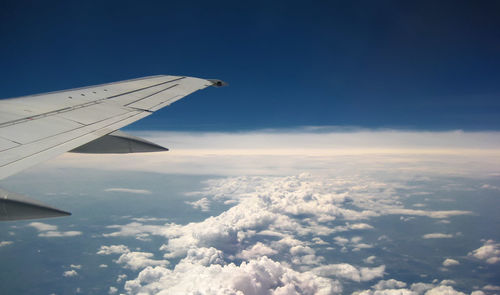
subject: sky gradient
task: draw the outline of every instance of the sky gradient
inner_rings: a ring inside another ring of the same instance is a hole
[[[151,117],[132,125],[129,129],[230,131],[319,125],[422,130],[500,130],[499,101],[500,21],[497,15],[500,5],[497,1],[317,1],[306,5],[298,1],[211,2],[201,1],[168,2],[164,1],[108,1],[104,3],[97,1],[3,1],[0,5],[0,68],[0,97],[4,98],[77,87],[158,74],[184,75],[227,80],[231,86],[223,89],[211,89],[192,95]]]
[[[499,206],[500,186],[500,102],[500,57],[500,1],[226,1],[0,1],[0,99],[160,74],[226,79],[230,87],[202,90],[126,128],[133,134],[172,149],[168,152],[107,155],[64,154],[1,181],[1,187],[73,213],[72,217],[0,223],[0,285],[11,294],[274,294],[332,294],[491,295],[499,293],[500,255]]]

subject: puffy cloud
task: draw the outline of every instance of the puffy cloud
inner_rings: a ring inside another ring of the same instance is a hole
[[[116,262],[117,263],[126,265],[125,267],[133,270],[137,270],[141,268],[144,268],[148,266],[165,266],[170,263],[166,260],[157,260],[151,259],[154,255],[153,253],[143,252],[126,252],[121,255]]]
[[[368,267],[364,267],[360,268],[361,280],[364,281],[369,281],[379,277],[381,277],[384,275],[385,271],[385,265],[380,265],[382,266],[370,268]]]
[[[183,262],[194,264],[200,264],[198,265],[208,266],[214,264],[225,264],[223,254],[220,250],[219,250],[212,247],[208,248],[192,248],[187,251],[187,255],[183,260]]]
[[[116,261],[116,263],[125,265],[124,267],[135,270],[149,266],[165,266],[170,263],[166,260],[156,260],[151,258],[155,255],[153,253],[133,251],[133,253],[126,245],[112,245],[110,246],[101,246],[97,253],[100,255],[104,255],[121,254],[119,258]]]
[[[313,239],[312,237],[312,240],[315,244],[320,245],[328,245],[328,243],[323,240],[322,239],[318,237],[314,237]]]
[[[445,284],[438,285],[426,283],[413,283],[408,289],[406,283],[392,279],[388,280],[383,280],[372,286],[372,290],[365,290],[352,293],[355,295],[464,295],[466,294],[456,290],[452,287]],[[449,283],[454,281],[448,280],[444,280],[443,283]]]
[[[452,238],[453,236],[453,234],[435,233],[429,233],[431,234],[426,234],[422,236],[422,238],[427,239],[433,239],[448,238]]]
[[[365,223],[361,223],[351,224],[347,223],[345,226],[337,226],[333,228],[332,232],[334,233],[339,232],[343,232],[353,230],[366,230],[373,229],[373,226],[370,225]]]
[[[139,222],[132,222],[125,225],[115,225],[107,226],[107,228],[113,229],[117,228],[119,231],[108,234],[103,234],[104,237],[133,236],[134,236],[139,240],[148,240],[150,234],[162,235],[161,232],[164,226],[154,225],[145,225]]]
[[[362,261],[368,264],[373,264],[376,258],[376,256],[370,256],[366,258]]]
[[[40,237],[45,237],[49,238],[56,237],[72,237],[81,235],[83,233],[80,231],[58,231],[58,227],[57,226],[44,223],[40,222],[32,222],[27,225],[37,229],[40,233],[37,235]]]
[[[271,256],[278,253],[279,252],[275,250],[268,246],[267,246],[260,242],[258,242],[249,248],[241,251],[238,255],[238,257],[243,259],[248,260],[262,256]]]
[[[434,284],[426,283],[418,282],[420,283],[414,283],[412,284],[410,289],[418,294],[422,294],[427,291],[435,287],[435,285]]]
[[[394,279],[391,279],[387,280],[382,280],[380,281],[376,284],[371,287],[376,290],[392,289],[396,289],[405,288],[407,284],[404,282],[398,281]]]
[[[446,280],[442,280],[440,283],[440,285],[456,285],[456,282],[454,280],[444,279]]]
[[[194,208],[196,209],[200,209],[201,211],[208,212],[210,209],[210,200],[205,197],[197,201],[193,201],[193,202],[186,201],[186,203],[190,205]]]
[[[336,294],[342,291],[340,284],[336,281],[318,276],[309,272],[300,273],[266,257],[262,257],[246,262],[242,262],[239,266],[232,263],[225,265],[213,264],[205,266],[181,260],[173,270],[162,267],[148,267],[140,272],[136,279],[127,281],[124,289],[130,294],[144,293],[181,294],[245,294],[249,295],[282,294]]]
[[[115,294],[119,291],[118,290],[116,287],[111,286],[110,287],[108,291],[108,294],[113,295],[111,294]]]
[[[63,274],[64,277],[73,277],[78,275],[78,273],[73,269],[71,270],[65,271]]]
[[[349,264],[345,263],[340,264],[335,264],[323,265],[312,269],[311,271],[321,276],[336,277],[343,278],[358,282],[365,281],[369,281],[374,279],[378,277],[383,277],[385,270],[385,264],[378,267],[370,268],[363,267],[359,269]]]
[[[0,247],[2,247],[13,244],[13,242],[11,241],[0,241]]]
[[[118,275],[118,276],[116,280],[116,282],[119,282],[117,283],[121,282],[127,278],[127,275],[125,274],[122,274]]]
[[[99,268],[106,268],[109,266],[106,264],[101,264],[100,263]]]
[[[339,236],[335,236],[337,237],[334,237],[334,242],[339,245],[343,246],[347,244],[348,242],[349,244],[349,239]]]
[[[76,265],[72,264],[71,263],[70,268],[77,269],[81,269],[82,266],[80,265]]]
[[[108,192],[117,192],[124,193],[137,194],[141,194],[145,195],[152,194],[152,193],[150,190],[142,189],[121,188],[108,188],[103,191]]]
[[[460,262],[454,259],[453,259],[448,258],[444,260],[442,264],[445,267],[453,266],[461,264],[460,263]]]
[[[123,245],[114,245],[108,246],[102,245],[104,246],[101,246],[97,253],[97,254],[102,255],[121,254],[130,252],[129,248],[127,246]]]
[[[292,263],[300,265],[316,265],[321,263],[324,259],[324,257],[318,256],[316,256],[316,251],[312,248],[308,246],[300,245],[296,245],[291,247],[289,251],[292,256]]]
[[[346,238],[339,236],[337,236],[333,238],[336,245],[342,246],[342,252],[346,252],[348,248],[352,248],[352,251],[357,252],[355,251],[359,251],[362,249],[366,249],[371,248],[374,246],[366,243],[361,243],[362,237],[358,236],[352,237],[350,240]]]
[[[485,285],[483,288],[483,290],[492,291],[500,291],[500,286],[490,285]]]
[[[472,256],[478,259],[483,260],[490,264],[494,264],[500,261],[500,244],[496,243],[492,240],[487,240],[482,247],[479,248],[473,251],[467,255]]]
[[[427,295],[465,295],[465,293],[457,291],[453,288],[454,287],[444,285],[440,285],[429,290],[424,294]]]
[[[440,219],[471,213],[467,211],[453,210],[441,211],[406,209],[397,190],[402,184],[386,183],[369,178],[360,182],[359,178],[313,176],[306,173],[296,176],[278,177],[241,177],[219,178],[206,181],[206,187],[201,191],[190,194],[203,196],[201,203],[228,203],[231,207],[223,212],[200,221],[183,224],[168,222],[164,224],[144,224],[150,220],[136,220],[127,224],[107,226],[112,231],[103,235],[107,237],[133,237],[144,240],[156,235],[166,239],[160,250],[164,252],[164,259],[154,259],[153,253],[132,251],[124,245],[102,246],[97,253],[104,255],[117,254],[121,256],[115,261],[132,270],[141,270],[136,278],[126,282],[125,289],[128,293],[182,293],[197,292],[209,294],[240,291],[250,293],[279,294],[294,290],[299,293],[330,292],[340,292],[342,279],[364,282],[383,277],[386,265],[375,267],[359,267],[346,263],[324,264],[325,258],[317,254],[313,246],[325,244],[326,237],[338,232],[369,230],[374,229],[366,220],[386,215],[418,216]],[[358,251],[374,247],[371,243],[364,242],[362,236],[351,236],[347,233],[348,238],[337,236],[332,241],[342,247],[341,251]],[[422,283],[412,285],[408,290],[395,284],[391,289],[371,290],[388,293],[392,290],[400,290],[406,294],[422,294],[438,287]],[[260,271],[251,272],[261,268],[269,268],[274,271],[262,279]],[[365,263],[374,263],[375,257],[366,258]],[[169,269],[167,259],[177,263]],[[304,287],[305,276],[312,282]]]
[[[290,232],[300,236],[309,234],[318,235],[328,235],[336,231],[367,229],[372,227],[365,223],[350,223],[332,228],[324,224],[337,219],[351,220],[368,219],[372,217],[390,214],[412,214],[440,218],[469,213],[465,211],[431,211],[404,209],[395,199],[393,189],[385,184],[369,181],[362,187],[355,183],[344,179],[336,179],[312,177],[306,173],[298,176],[288,177],[242,177],[211,180],[207,182],[207,189],[199,193],[211,196],[216,200],[233,199],[238,203],[218,216],[211,217],[201,222],[184,225],[171,224],[159,225],[147,225],[137,222],[133,222],[126,225],[112,225],[107,228],[119,230],[103,235],[108,237],[119,236],[134,236],[139,239],[147,239],[149,235],[165,236],[169,240],[161,249],[170,252],[167,257],[183,256],[190,246],[204,247],[217,246],[211,243],[217,241],[232,248],[239,243],[239,238],[246,236],[252,231]],[[362,243],[352,247],[356,250],[372,247],[368,244]],[[343,208],[346,201],[355,206],[359,210]],[[309,216],[306,220],[295,216]],[[349,190],[338,193],[339,189]]]

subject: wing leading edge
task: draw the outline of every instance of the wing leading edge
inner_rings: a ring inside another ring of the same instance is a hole
[[[145,140],[129,135],[117,130],[145,117],[162,108],[196,91],[211,86],[225,86],[223,81],[180,76],[154,76],[143,78],[24,97],[0,100],[0,180],[67,151],[90,153],[121,153],[163,151],[167,149]],[[14,197],[19,195],[3,191],[0,202],[0,220],[9,220],[50,217],[61,215],[68,215],[68,213],[30,200],[26,201],[24,197]],[[6,204],[13,208],[7,217]],[[38,206],[44,210],[38,210],[36,214],[30,213]]]

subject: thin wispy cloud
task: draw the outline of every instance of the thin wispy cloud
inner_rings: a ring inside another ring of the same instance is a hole
[[[421,237],[424,239],[438,239],[449,238],[453,238],[454,236],[453,234],[435,233],[429,233],[431,234],[426,234]]]
[[[108,188],[103,191],[108,192],[115,192],[124,193],[135,194],[139,194],[148,195],[153,193],[149,190],[143,189],[122,188]]]
[[[38,237],[43,237],[50,238],[61,237],[72,237],[82,235],[82,231],[60,231],[57,226],[44,223],[40,222],[32,222],[27,225],[31,227],[32,227],[39,231]]]
[[[13,244],[13,241],[0,241],[0,247],[8,246],[9,245]]]

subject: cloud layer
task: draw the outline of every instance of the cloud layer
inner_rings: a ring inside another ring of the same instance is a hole
[[[125,245],[102,246],[97,253],[104,255],[117,255],[115,262],[127,268],[139,271],[138,277],[126,281],[124,288],[129,293],[186,293],[198,291],[207,294],[227,293],[234,294],[240,291],[246,294],[293,294],[292,289],[301,294],[341,294],[344,281],[361,283],[383,278],[386,274],[386,265],[375,263],[378,257],[367,255],[364,262],[370,266],[356,265],[340,261],[335,263],[327,262],[325,257],[318,254],[315,245],[329,246],[343,252],[361,252],[374,247],[373,241],[367,242],[358,234],[374,230],[371,220],[383,216],[417,216],[423,218],[443,220],[462,215],[470,215],[470,211],[444,210],[439,211],[405,208],[398,191],[402,184],[381,182],[371,178],[364,178],[361,183],[358,177],[323,177],[304,173],[299,175],[282,177],[273,176],[216,178],[205,182],[205,187],[202,191],[189,193],[190,198],[198,196],[201,201],[190,202],[194,206],[205,203],[227,204],[232,206],[227,210],[198,222],[179,224],[168,222],[164,224],[148,224],[146,220],[108,226],[104,237],[132,237],[146,242],[154,236],[163,237],[165,241],[159,250],[163,253],[163,258],[155,258],[153,253],[132,251]],[[379,284],[365,294],[390,294],[391,290],[399,290],[404,294],[418,294],[455,291],[452,287],[431,284],[424,288],[424,282],[407,289],[402,284],[389,280]],[[424,238],[447,238],[447,234],[433,233]],[[447,259],[445,265],[453,265],[454,260]],[[171,261],[177,261],[173,266]]]
[[[379,229],[373,219],[391,216],[408,223],[424,219],[446,226],[459,216],[472,215],[468,210],[434,210],[423,199],[415,206],[405,206],[405,195],[400,192],[414,189],[403,183],[417,175],[497,175],[500,165],[500,133],[358,131],[305,129],[298,130],[249,132],[245,133],[193,133],[161,132],[141,134],[151,140],[174,148],[169,153],[126,155],[66,155],[48,165],[184,174],[204,174],[230,176],[206,181],[204,190],[190,193],[187,204],[212,216],[199,221],[182,224],[159,219],[135,218],[120,224],[109,225],[102,237],[111,239],[136,238],[138,242],[163,241],[157,252],[151,250],[147,252],[121,244],[123,240],[108,243],[97,250],[97,254],[113,256],[114,262],[136,275],[119,276],[117,281],[127,293],[189,294],[198,292],[204,294],[341,294],[347,284],[364,285],[359,294],[461,294],[450,281],[409,283],[393,279],[381,253],[377,254],[377,244],[387,238],[364,238]],[[498,245],[488,240],[484,246],[471,252],[470,256],[491,263],[499,261]],[[422,239],[441,239],[459,237],[441,228],[423,235]],[[59,231],[51,225],[34,223],[41,235],[56,235]],[[111,192],[150,194],[147,190],[117,187],[105,190]],[[449,258],[437,262],[445,267],[457,265],[457,260]],[[359,256],[359,262],[341,260],[349,254]],[[338,253],[334,260],[325,253]],[[221,207],[228,208],[221,212],[211,211]],[[113,285],[109,293],[118,293]]]
[[[122,155],[94,155],[66,154],[55,160],[43,164],[43,169],[52,166],[70,166],[112,170],[149,171],[165,173],[237,175],[292,175],[307,171],[317,174],[334,174],[359,171],[360,166],[369,169],[382,168],[407,172],[409,168],[425,171],[459,175],[498,173],[499,161],[500,132],[463,132],[459,131],[439,132],[411,132],[387,130],[383,131],[322,129],[308,127],[291,130],[268,130],[236,133],[198,132],[144,132],[135,134],[172,148],[170,152],[162,153]]]

